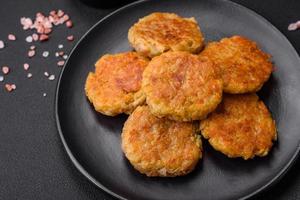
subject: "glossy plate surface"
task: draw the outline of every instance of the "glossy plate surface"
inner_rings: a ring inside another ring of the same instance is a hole
[[[121,199],[168,199],[172,200],[209,199],[228,199],[247,198],[259,192],[279,179],[286,171],[295,159],[299,151],[300,87],[300,60],[295,50],[284,36],[267,21],[250,10],[231,2],[219,0],[173,0],[165,1],[155,0],[135,3],[120,9],[99,22],[82,38],[71,54],[62,73],[57,90],[56,103],[56,117],[59,132],[65,147],[71,159],[75,165],[85,176],[102,189]],[[224,37],[238,34],[243,35],[257,42],[263,50],[272,54],[276,69],[271,78],[259,93],[259,95],[267,105],[276,121],[278,129],[278,140],[268,157],[244,161],[240,159],[230,159],[213,150],[205,140],[204,145],[204,158],[192,173],[184,177],[170,178],[148,178],[134,170],[123,155],[120,145],[120,137],[122,126],[128,116],[107,117],[95,112],[85,96],[84,85],[88,72],[94,70],[94,64],[99,57],[106,53],[115,53],[130,50],[127,38],[127,30],[140,18],[155,11],[168,12],[174,12],[185,17],[195,17],[199,23],[207,41],[218,40]]]

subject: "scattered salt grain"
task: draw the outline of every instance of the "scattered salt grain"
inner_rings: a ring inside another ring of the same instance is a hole
[[[60,43],[58,46],[59,49],[62,49],[63,47],[62,43],[61,45]]]
[[[69,41],[73,41],[74,40],[74,36],[73,35],[69,35],[68,37],[67,35],[67,40]]]
[[[8,36],[8,40],[15,41],[16,40],[16,36],[13,34],[9,34]]]
[[[298,28],[296,23],[291,23],[288,27],[289,32],[290,31],[293,31],[297,29]]]
[[[58,10],[57,15],[58,17],[62,17],[64,14],[65,13],[61,10]]]
[[[31,43],[33,40],[32,36],[27,36],[25,40],[27,41],[25,42]]]
[[[45,34],[48,34],[52,32],[52,29],[50,28],[45,28],[44,31]]]
[[[28,57],[30,57],[30,58],[34,56],[35,54],[35,50],[29,50],[28,53]]]
[[[4,77],[2,76],[0,76],[0,82],[3,82],[4,81]]]
[[[55,79],[55,75],[51,75],[48,77],[48,81],[49,80],[51,81]]]
[[[69,28],[72,28],[73,24],[71,20],[70,20],[66,22],[66,26]]]
[[[59,52],[56,52],[55,55],[55,57],[59,57]]]
[[[16,89],[16,85],[14,84],[5,84],[5,89],[9,92],[10,92]]]
[[[299,27],[300,29],[300,20],[294,23],[292,23],[288,26],[288,30],[290,31],[294,31],[298,29]]]
[[[45,34],[41,34],[43,35],[40,35],[39,40],[41,41],[45,41],[49,39],[49,36]]]
[[[63,59],[64,57],[65,61],[68,57],[68,55],[63,55]]]
[[[64,22],[68,21],[70,19],[69,15],[65,14],[62,18]]]
[[[46,97],[48,95],[45,93],[43,93],[43,97]]]
[[[31,35],[33,36],[32,37],[34,41],[38,41],[39,39],[39,35],[35,33]]]
[[[5,46],[4,42],[1,40],[0,41],[0,49],[3,49]]]
[[[42,27],[38,27],[37,29],[37,33],[42,34],[44,32],[44,28]]]
[[[33,45],[31,46],[30,47],[31,50],[35,50],[36,47]]]
[[[58,61],[57,64],[60,68],[61,67],[64,65],[65,61],[61,60],[62,61]]]
[[[24,62],[23,67],[26,72],[29,68],[30,67],[28,63],[25,63]]]
[[[9,67],[5,66],[3,66],[2,69],[3,74],[8,74],[10,70]]]
[[[23,29],[26,30],[30,28],[31,28],[31,27],[33,24],[32,20],[29,18],[22,17],[20,20],[20,22],[23,26]]]
[[[52,29],[51,28],[53,27],[52,23],[49,19],[49,18],[46,17],[43,26],[44,24],[45,32],[47,28],[51,33]]]
[[[44,72],[44,74],[47,78],[49,75],[49,73],[48,72]]]
[[[32,73],[28,73],[27,76],[27,78],[31,78],[32,77]]]
[[[49,51],[44,51],[42,55],[44,58],[45,56],[45,58],[49,56]]]
[[[11,92],[13,89],[11,85],[9,84],[5,84],[5,89],[9,92]]]

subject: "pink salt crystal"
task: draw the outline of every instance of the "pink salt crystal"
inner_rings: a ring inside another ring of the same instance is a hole
[[[65,14],[62,18],[64,21],[64,22],[69,20],[70,19],[69,15]]]
[[[33,36],[32,37],[34,41],[38,41],[39,39],[39,35],[35,33],[31,35]]]
[[[10,92],[16,89],[16,85],[14,84],[5,84],[5,89],[9,92]]]
[[[0,41],[0,49],[3,49],[5,46],[4,42],[1,40]]]
[[[59,61],[58,60],[57,65],[61,67],[62,66],[64,65],[65,61],[61,60],[62,61]]]
[[[288,26],[288,30],[291,31],[298,30],[296,29],[300,28],[300,20],[294,23],[292,23]]]
[[[44,51],[42,54],[42,56],[46,58],[47,57],[49,56],[49,51]]]
[[[25,63],[24,62],[23,67],[26,72],[29,68],[30,67],[28,63]]]
[[[9,84],[5,84],[5,89],[9,92],[11,92],[13,89],[11,85]]]
[[[62,17],[64,14],[65,13],[61,10],[57,10],[59,11],[57,13],[58,17]]]
[[[290,31],[293,31],[297,29],[298,28],[296,23],[291,23],[288,27],[289,32]]]
[[[53,81],[55,79],[55,75],[50,75],[48,78],[48,80]]]
[[[25,17],[21,17],[20,20],[21,25],[23,25],[24,27],[25,23],[26,18]]]
[[[54,15],[52,21],[53,24],[55,25],[59,25],[60,24],[59,20],[60,18],[56,15]]]
[[[56,11],[54,10],[53,9],[50,13],[51,16],[56,15]]]
[[[49,39],[49,36],[45,34],[44,34],[40,35],[39,41],[40,40],[41,41],[45,41]]]
[[[67,40],[69,41],[73,41],[74,40],[74,36],[73,35],[69,35],[68,37],[67,35]]]
[[[51,22],[48,18],[44,18],[46,19],[43,24],[43,26],[47,29],[51,29],[53,27]]]
[[[295,23],[297,25],[297,29],[299,29],[300,27],[300,20]]]
[[[5,66],[3,66],[2,69],[3,74],[8,74],[10,70],[9,67]]]
[[[71,28],[73,25],[72,21],[70,20],[66,22],[66,26],[69,28]]]
[[[16,36],[12,34],[9,34],[8,36],[8,40],[15,41],[16,40]]]
[[[32,36],[27,36],[25,40],[27,41],[25,42],[31,43],[33,40]]]
[[[37,26],[37,32],[41,34],[45,33],[44,32],[44,27],[43,26],[39,26],[38,28]]]
[[[42,15],[40,15],[36,17],[36,21],[39,22],[43,22],[43,21],[45,17]]]
[[[21,24],[23,25],[23,29],[26,30],[30,28],[33,24],[32,20],[29,18],[22,17],[20,20]]]
[[[34,56],[35,54],[35,50],[29,50],[28,53],[28,57],[30,57],[30,58]]]

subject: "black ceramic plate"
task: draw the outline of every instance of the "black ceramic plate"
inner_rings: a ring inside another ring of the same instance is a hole
[[[91,181],[104,190],[121,199],[168,199],[172,200],[211,199],[231,199],[246,198],[258,193],[276,181],[284,174],[295,159],[299,151],[300,87],[300,60],[295,50],[284,36],[267,21],[250,10],[231,2],[220,0],[173,0],[165,1],[155,0],[135,3],[120,9],[99,22],[82,38],[72,53],[62,73],[57,91],[56,102],[56,115],[59,132],[64,145],[71,159],[77,168]],[[277,124],[278,130],[278,140],[271,152],[267,157],[244,161],[240,159],[230,159],[215,151],[204,141],[204,158],[192,173],[184,177],[168,178],[148,178],[134,170],[122,153],[120,145],[120,137],[122,126],[128,116],[107,117],[95,112],[85,96],[84,85],[88,72],[94,70],[94,63],[100,56],[106,53],[115,53],[130,50],[127,39],[127,32],[130,26],[140,18],[154,11],[175,12],[182,16],[189,17],[194,16],[199,23],[207,41],[218,40],[224,37],[239,34],[250,38],[258,43],[264,51],[272,54],[276,69],[269,81],[262,89],[259,94],[270,110]]]

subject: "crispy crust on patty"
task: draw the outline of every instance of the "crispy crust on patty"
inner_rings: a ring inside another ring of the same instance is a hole
[[[196,165],[198,161],[202,156],[202,146],[200,136],[196,134],[196,129],[195,124],[188,122],[177,122],[164,118],[158,118],[151,114],[148,106],[139,106],[128,118],[123,128],[122,137],[122,148],[127,158],[136,170],[148,176],[171,177],[184,175],[192,171]]]
[[[145,58],[134,52],[126,52],[113,55],[105,55],[100,58],[95,65],[96,66],[95,73],[91,72],[89,74],[86,81],[85,88],[86,95],[95,108],[95,110],[105,115],[114,116],[121,113],[130,113],[139,105],[144,104],[145,98],[141,90],[142,74],[149,61]]]
[[[241,157],[246,160],[255,156],[266,156],[271,148],[273,143],[271,142],[276,140],[277,136],[275,122],[272,118],[270,113],[267,108],[255,93],[251,94],[246,94],[236,95],[224,94],[223,101],[213,113],[209,115],[207,119],[200,121],[200,128],[202,136],[210,141],[209,142],[215,149],[232,158]]]
[[[140,19],[140,20],[129,29],[128,36],[129,41],[131,45],[136,51],[141,53],[146,56],[153,57],[162,54],[162,53],[170,50],[173,51],[187,51],[193,53],[199,52],[202,48],[204,44],[204,39],[199,27],[195,19],[193,18],[183,18],[175,14],[171,13],[158,13],[153,13]]]
[[[180,121],[188,121],[197,120],[205,118],[207,114],[213,111],[221,101],[222,97],[222,80],[216,74],[212,63],[208,60],[201,59],[197,56],[186,52],[168,52],[157,57],[153,58],[144,72],[142,86],[143,90],[146,95],[146,100],[153,114],[159,117],[166,117],[173,120]]]
[[[243,93],[254,92],[260,90],[263,85],[269,78],[272,72],[273,66],[270,60],[270,55],[267,54],[260,50],[256,43],[244,37],[240,36],[234,36],[230,38],[225,38],[218,42],[210,42],[207,46],[200,54],[201,57],[207,57],[212,60],[219,69],[224,83],[224,92],[228,93],[237,94]]]

